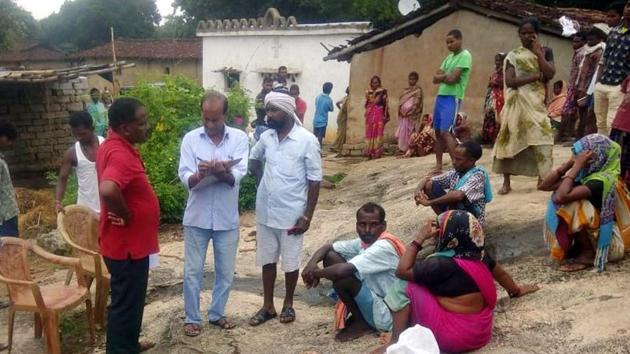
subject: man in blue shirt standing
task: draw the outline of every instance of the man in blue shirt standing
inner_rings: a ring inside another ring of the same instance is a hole
[[[317,138],[321,147],[323,143],[323,139],[325,136],[328,120],[328,113],[334,110],[333,100],[329,96],[333,88],[333,84],[329,82],[323,83],[323,93],[319,95],[316,99],[315,106],[315,113],[313,123],[314,128],[313,133]]]
[[[185,321],[184,334],[193,337],[199,335],[201,330],[200,295],[203,285],[204,268],[208,244],[213,241],[215,278],[213,287],[212,302],[208,311],[209,323],[224,329],[231,329],[235,325],[225,317],[224,311],[233,280],[239,235],[239,214],[238,210],[239,184],[247,171],[249,146],[246,134],[238,129],[229,127],[224,123],[228,105],[226,97],[218,92],[210,91],[201,99],[201,106],[203,126],[186,134],[181,145],[181,154],[178,175],[188,190],[189,196],[183,219],[185,244],[183,293],[184,292]]]

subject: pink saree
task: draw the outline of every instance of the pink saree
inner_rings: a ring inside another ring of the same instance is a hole
[[[404,153],[408,151],[411,136],[414,131],[416,126],[416,122],[420,120],[423,108],[423,103],[422,88],[415,86],[413,86],[405,89],[399,100],[399,106],[398,113],[399,125],[395,135],[398,141],[398,147],[400,151]]]
[[[446,310],[440,305],[436,297],[424,286],[409,282],[405,292],[411,301],[411,324],[419,324],[432,330],[441,351],[452,353],[472,351],[481,348],[490,342],[492,336],[493,320],[493,310],[497,301],[496,289],[492,275],[485,264],[480,261],[457,258],[453,258],[458,265],[473,279],[478,286],[487,306],[481,312],[474,314],[453,313]]]

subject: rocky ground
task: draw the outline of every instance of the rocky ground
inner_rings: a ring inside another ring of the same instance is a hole
[[[493,342],[481,353],[630,353],[630,317],[626,314],[630,306],[630,261],[610,265],[604,274],[588,272],[569,274],[559,272],[547,258],[541,232],[543,215],[548,194],[535,191],[535,179],[518,177],[513,179],[513,193],[507,196],[497,196],[487,209],[488,245],[518,281],[542,285],[541,291],[521,299],[508,299],[504,291],[500,291],[501,302],[496,312]],[[201,336],[192,339],[183,335],[183,301],[182,297],[183,243],[181,228],[177,226],[165,227],[162,233],[161,266],[151,272],[150,286],[144,318],[143,337],[159,343],[150,353],[362,353],[379,345],[379,336],[368,336],[351,343],[337,343],[333,340],[332,303],[324,295],[330,284],[310,292],[299,284],[295,303],[297,321],[286,326],[274,320],[257,328],[248,327],[247,320],[260,307],[262,290],[259,269],[255,267],[255,238],[249,235],[254,229],[254,214],[247,213],[242,216],[241,242],[239,248],[234,286],[226,312],[239,326],[233,331],[224,331],[205,325]],[[303,264],[322,243],[354,235],[354,213],[361,204],[368,201],[377,201],[386,208],[389,231],[408,241],[421,221],[430,216],[430,210],[415,206],[411,196],[419,178],[432,167],[433,157],[402,159],[390,157],[375,161],[326,157],[325,174],[347,173],[346,177],[332,189],[322,191],[311,229],[305,236]],[[63,346],[68,353],[104,353],[102,332],[96,346],[87,345],[83,314],[76,312],[64,318]],[[32,317],[21,314],[16,323],[15,353],[43,353],[42,342],[32,338]],[[62,280],[65,272],[42,271],[42,281]],[[0,340],[6,338],[6,310],[0,310]],[[276,303],[280,308],[284,289],[281,276],[276,283]],[[556,164],[567,158],[569,153],[568,148],[556,148]],[[211,287],[214,269],[210,263],[207,267],[206,285]],[[498,191],[501,181],[499,175],[491,174],[493,189]],[[203,309],[208,307],[211,292],[205,291],[202,298]],[[490,150],[485,150],[482,162],[487,168],[490,164]]]

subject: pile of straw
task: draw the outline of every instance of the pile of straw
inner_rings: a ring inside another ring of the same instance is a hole
[[[49,189],[38,189],[38,190],[23,188],[16,188],[16,191],[20,213],[18,218],[19,222],[19,230],[22,238],[35,238],[41,234],[49,232],[56,228],[56,216],[54,204],[54,192]]]

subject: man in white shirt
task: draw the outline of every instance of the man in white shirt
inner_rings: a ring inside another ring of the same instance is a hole
[[[212,240],[214,252],[215,281],[213,287],[212,302],[208,311],[209,323],[224,329],[234,328],[234,324],[225,317],[224,312],[233,280],[239,235],[239,212],[238,208],[239,184],[247,171],[249,145],[247,136],[243,131],[226,126],[225,121],[228,105],[226,97],[220,93],[211,91],[202,96],[201,105],[203,126],[186,134],[182,142],[179,169],[179,177],[190,192],[183,220],[185,240],[184,303],[186,317],[184,329],[185,335],[193,337],[201,333],[200,293],[203,282],[203,272],[208,245]]]
[[[250,325],[257,326],[277,316],[273,301],[274,284],[276,276],[276,263],[282,258],[281,268],[285,273],[286,290],[284,302],[280,315],[280,322],[287,323],[294,321],[293,296],[298,278],[303,235],[309,228],[318,197],[322,173],[320,147],[314,135],[302,127],[296,113],[295,99],[289,95],[279,92],[270,92],[265,98],[268,124],[271,129],[264,132],[251,152],[251,169],[259,182],[256,201],[257,241],[256,264],[262,267],[264,302],[262,307],[250,320]],[[263,159],[265,162],[263,174]]]
[[[391,331],[392,318],[384,299],[389,289],[396,280],[395,272],[404,249],[402,242],[394,236],[386,232],[385,210],[379,205],[369,202],[360,207],[356,214],[356,230],[359,237],[349,240],[327,243],[314,253],[311,259],[303,270],[302,277],[307,288],[316,287],[322,277],[331,280],[339,299],[352,317],[352,321],[337,333],[336,341],[348,341],[358,338],[375,330]],[[338,328],[342,327],[339,322],[345,322],[346,314],[336,320]],[[322,269],[318,266],[320,262],[324,263]]]
[[[77,204],[85,206],[98,213],[100,212],[100,201],[99,197],[97,176],[95,164],[96,157],[96,153],[100,144],[104,141],[104,138],[96,135],[94,131],[93,120],[91,116],[87,111],[73,113],[70,117],[69,122],[72,134],[76,138],[76,143],[65,152],[60,169],[55,194],[55,209],[57,213],[64,211],[62,201],[66,191],[69,176],[74,166],[78,183]]]

